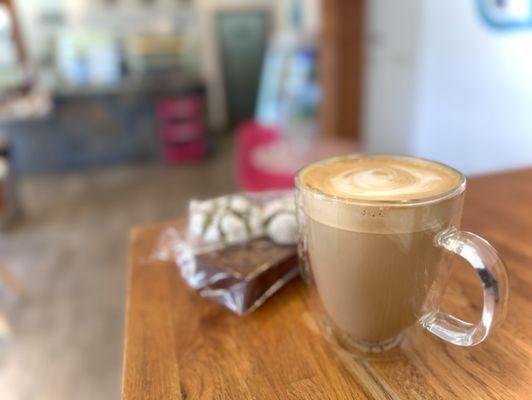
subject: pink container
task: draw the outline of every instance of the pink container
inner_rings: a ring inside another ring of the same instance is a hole
[[[195,95],[182,98],[164,98],[158,101],[156,107],[156,113],[159,119],[167,120],[176,119],[180,119],[199,118],[203,117],[204,111],[203,100],[201,96]]]
[[[237,129],[237,135],[236,139],[237,143],[237,165],[236,167],[237,179],[241,188],[248,191],[262,191],[276,189],[282,189],[293,188],[294,182],[295,171],[288,171],[281,173],[269,171],[259,167],[253,163],[252,154],[254,150],[258,147],[270,144],[280,140],[280,136],[274,129],[262,126],[252,121],[248,121],[241,124]]]
[[[203,137],[205,133],[205,125],[203,121],[204,120],[197,119],[180,122],[166,123],[161,126],[160,131],[162,141],[166,143],[179,143],[197,140]]]
[[[207,144],[204,138],[187,143],[169,144],[165,144],[162,149],[165,162],[169,164],[176,164],[188,162],[198,161],[204,158],[207,154]]]

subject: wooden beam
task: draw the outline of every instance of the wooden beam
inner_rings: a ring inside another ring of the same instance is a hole
[[[358,139],[360,135],[362,111],[363,52],[363,22],[364,0],[322,0],[322,31],[320,47],[320,77],[323,93],[321,112],[321,130],[323,135],[330,137],[351,138]]]

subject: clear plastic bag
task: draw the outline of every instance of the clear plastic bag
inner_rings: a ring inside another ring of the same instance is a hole
[[[230,195],[204,201],[191,201],[189,207],[188,224],[166,228],[161,235],[153,257],[159,259],[175,261],[182,277],[186,283],[203,297],[217,301],[236,313],[242,315],[253,311],[289,281],[299,274],[297,263],[295,205],[292,191],[276,191],[270,192]]]

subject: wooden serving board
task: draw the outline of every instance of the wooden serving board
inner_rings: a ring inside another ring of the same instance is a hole
[[[149,257],[159,233],[166,224],[138,228],[133,231],[127,307],[123,385],[122,399],[374,399],[532,399],[532,169],[470,179],[466,200],[463,228],[482,235],[499,250],[509,269],[511,289],[507,320],[485,343],[473,348],[462,348],[447,344],[418,328],[411,329],[398,357],[391,361],[360,361],[338,352],[321,336],[309,308],[309,300],[304,284],[296,279],[255,312],[247,317],[238,317],[217,304],[200,298],[182,282],[174,265],[166,262],[150,262]],[[474,273],[457,261],[445,299],[444,310],[475,321],[480,315],[481,289]]]

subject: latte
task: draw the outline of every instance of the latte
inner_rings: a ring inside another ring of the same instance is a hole
[[[302,214],[300,223],[304,224],[306,255],[321,304],[328,318],[340,336],[356,343],[363,343],[369,347],[392,341],[419,318],[433,283],[439,275],[447,273],[444,250],[433,245],[434,236],[442,230],[459,224],[462,202],[460,193],[465,189],[465,181],[462,175],[453,169],[440,164],[415,158],[383,156],[353,156],[333,159],[314,164],[302,170],[297,176],[298,202]]]

